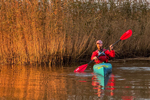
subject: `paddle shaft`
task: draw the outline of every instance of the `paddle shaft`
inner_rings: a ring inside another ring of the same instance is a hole
[[[122,40],[120,39],[113,44],[111,45],[113,46],[119,42],[120,41]]]

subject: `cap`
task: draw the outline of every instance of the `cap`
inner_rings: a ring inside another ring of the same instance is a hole
[[[96,43],[97,44],[99,43],[102,44],[104,43],[100,40],[99,39]]]

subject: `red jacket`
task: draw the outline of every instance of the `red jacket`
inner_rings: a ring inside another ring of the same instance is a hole
[[[103,50],[105,54],[105,55],[100,56],[97,60],[94,60],[96,64],[104,62],[108,62],[109,57],[113,57],[111,58],[115,57],[115,53],[114,50],[111,50],[111,51],[103,49]],[[92,61],[93,59],[93,57],[98,56],[98,52],[100,51],[97,50],[93,52],[91,58]]]

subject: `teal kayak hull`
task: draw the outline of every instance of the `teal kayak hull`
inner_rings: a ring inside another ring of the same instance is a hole
[[[97,64],[93,66],[93,69],[94,73],[99,74],[103,76],[105,76],[112,72],[112,67],[111,63],[100,63],[102,64]]]

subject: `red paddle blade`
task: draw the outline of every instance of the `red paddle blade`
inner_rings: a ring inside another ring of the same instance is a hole
[[[75,69],[74,72],[82,72],[87,68],[88,64],[83,64],[85,65],[82,65]]]
[[[125,32],[120,38],[120,40],[124,40],[128,38],[132,35],[132,30],[129,30]]]

